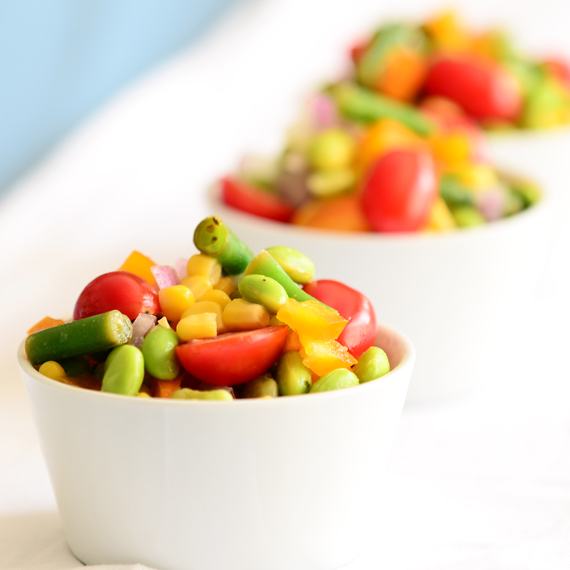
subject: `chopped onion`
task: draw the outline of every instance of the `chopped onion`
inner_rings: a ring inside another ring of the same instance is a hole
[[[506,208],[506,194],[503,188],[497,187],[484,191],[477,195],[476,204],[478,209],[486,221],[490,222],[500,219],[504,216]]]
[[[128,344],[134,345],[135,347],[140,348],[145,337],[148,333],[155,325],[157,320],[156,316],[144,313],[140,313],[133,323],[133,331],[132,336]]]
[[[181,280],[187,276],[187,271],[188,259],[180,258],[176,261],[175,266],[175,270],[177,275],[180,281]]]
[[[171,286],[178,285],[180,281],[174,268],[170,266],[162,266],[156,265],[151,267],[151,271],[157,282],[159,289],[163,289]]]
[[[335,102],[327,95],[322,93],[315,96],[312,102],[312,107],[315,121],[317,128],[329,128],[338,124],[338,117]]]

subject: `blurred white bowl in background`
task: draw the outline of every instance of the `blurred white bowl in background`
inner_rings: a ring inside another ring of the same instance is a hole
[[[509,334],[508,325],[497,331],[509,306],[519,305],[521,310],[536,286],[548,240],[550,210],[547,196],[535,206],[515,216],[476,228],[439,234],[394,234],[335,232],[278,223],[249,215],[226,206],[219,200],[218,189],[212,188],[210,195],[210,207],[213,214],[219,215],[254,252],[276,245],[284,245],[298,249],[314,260],[316,268],[316,279],[333,279],[341,281],[367,295],[373,303],[378,319],[397,327],[409,335],[417,349],[417,361],[408,394],[408,401],[433,400],[462,393],[493,376],[491,370],[480,376],[479,371],[487,364],[485,351],[489,341],[498,333]]]
[[[330,570],[343,566],[358,555],[375,527],[368,521],[379,512],[376,494],[382,489],[381,478],[393,443],[415,359],[414,348],[404,335],[380,325],[376,342],[387,352],[393,370],[381,379],[345,390],[269,400],[243,400],[219,402],[143,399],[90,391],[59,383],[39,374],[28,362],[22,342],[18,359],[68,543],[73,553],[85,564],[140,563],[165,570],[246,568],[250,570]]]

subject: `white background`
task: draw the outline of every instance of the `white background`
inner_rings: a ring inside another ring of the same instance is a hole
[[[398,2],[398,6],[360,0],[342,1],[260,0],[243,3],[198,44],[130,88],[79,129],[46,160],[0,200],[0,293],[2,316],[0,351],[0,568],[46,570],[80,566],[67,549],[16,364],[16,348],[29,326],[47,314],[55,317],[70,315],[78,292],[97,274],[115,269],[134,247],[161,262],[168,263],[193,252],[192,230],[206,212],[205,189],[215,177],[233,167],[245,150],[270,151],[280,148],[283,130],[311,87],[343,70],[346,45],[388,14],[420,17],[438,5],[430,2]],[[567,227],[540,269],[541,281],[534,297],[514,315],[511,335],[485,355],[490,386],[464,399],[405,409],[385,486],[385,510],[378,514],[377,539],[349,569],[558,570],[570,567],[570,374],[567,366],[570,276],[568,270],[570,231]],[[526,47],[544,53],[562,50],[570,55],[569,9],[563,1],[459,2],[466,20],[476,25],[503,22]]]

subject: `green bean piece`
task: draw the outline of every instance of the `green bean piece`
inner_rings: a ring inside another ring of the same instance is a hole
[[[282,286],[289,297],[301,302],[315,299],[300,288],[288,275],[280,265],[271,255],[268,251],[263,250],[250,262],[244,272],[244,276],[255,274],[262,275],[272,278]]]
[[[458,206],[450,208],[453,217],[458,227],[464,228],[480,226],[486,224],[486,221],[480,212],[472,206]]]
[[[137,395],[143,383],[145,370],[143,353],[137,348],[131,345],[124,345],[114,349],[109,356],[105,364],[105,372],[103,378],[101,391],[132,396]]]
[[[183,388],[176,391],[172,395],[172,399],[200,400],[223,401],[233,401],[232,395],[226,390],[221,389],[217,390],[200,391],[187,388]]]
[[[175,331],[158,326],[144,337],[141,347],[146,371],[152,376],[160,380],[172,380],[177,377],[180,371],[180,364],[176,354],[175,348],[179,343],[179,338]]]
[[[275,373],[280,396],[286,396],[304,394],[310,391],[312,384],[312,376],[311,372],[303,363],[303,359],[299,352],[295,351],[287,351],[280,359],[277,365],[276,374]]]
[[[422,136],[426,136],[432,133],[435,127],[429,119],[412,106],[395,101],[349,82],[343,82],[329,87],[329,92],[335,100],[341,113],[350,119],[367,123],[387,118],[392,118]]]
[[[263,275],[252,274],[243,277],[238,286],[238,288],[243,298],[253,303],[261,304],[270,314],[276,314],[287,300],[288,296],[284,288],[278,282],[271,278]]]
[[[266,397],[273,398],[278,397],[279,393],[277,382],[270,373],[266,373],[246,383],[244,387],[243,398],[259,398]]]
[[[474,193],[460,183],[454,176],[445,175],[441,177],[439,188],[439,193],[442,199],[450,206],[473,206],[475,202]]]
[[[194,243],[201,253],[216,258],[222,266],[226,275],[237,275],[242,274],[248,264],[254,257],[251,251],[218,216],[212,216],[204,219],[197,227],[194,234]]]
[[[59,363],[64,369],[67,376],[71,378],[77,377],[85,373],[90,373],[90,368],[88,362],[84,356],[80,356],[72,358],[61,360]]]
[[[381,377],[390,372],[390,366],[388,358],[384,350],[378,347],[372,346],[363,353],[358,360],[357,364],[353,366],[353,371],[359,379],[361,384]]]
[[[308,283],[314,279],[315,272],[315,268],[314,264],[309,257],[295,249],[283,246],[266,247],[267,252],[274,258],[287,274],[295,283],[302,284]]]
[[[34,365],[40,365],[47,361],[52,360],[59,362],[66,359],[106,350],[127,343],[132,334],[132,324],[129,318],[116,310],[89,317],[33,333],[27,337],[25,345],[26,354],[30,362]]]
[[[322,377],[313,384],[310,390],[310,393],[322,392],[348,388],[359,385],[359,379],[352,371],[345,369],[338,369],[329,373]]]

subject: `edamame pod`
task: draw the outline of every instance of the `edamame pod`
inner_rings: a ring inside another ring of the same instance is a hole
[[[50,360],[59,361],[78,356],[100,352],[127,343],[132,334],[132,325],[130,319],[117,310],[113,310],[108,312],[60,325],[34,333],[27,337],[25,345],[26,354],[29,360],[34,366]]]
[[[329,373],[322,377],[313,384],[310,390],[311,393],[330,391],[352,387],[359,385],[359,379],[353,372],[347,369],[338,369]]]
[[[238,286],[238,288],[244,299],[262,305],[270,314],[276,314],[283,304],[287,301],[288,297],[286,292],[282,285],[273,279],[263,275],[252,274],[243,277]]]
[[[178,376],[180,369],[180,364],[176,355],[175,349],[179,342],[178,335],[171,329],[165,329],[161,327],[156,327],[144,339],[141,346],[141,351],[144,357],[144,362],[145,368],[149,374],[160,380],[172,380]]]
[[[172,394],[172,399],[202,400],[225,401],[232,401],[233,399],[232,395],[226,390],[216,390],[200,391],[187,388],[183,388],[176,391]]]
[[[304,394],[310,391],[312,383],[312,377],[311,372],[303,363],[303,359],[299,352],[295,351],[287,351],[280,359],[277,366],[276,377],[280,397],[281,396]]]
[[[109,356],[105,364],[105,372],[103,378],[101,391],[126,395],[137,395],[143,382],[145,370],[143,354],[139,349],[131,345],[124,345],[114,349]]]
[[[379,347],[372,346],[364,352],[358,360],[357,364],[353,367],[353,371],[359,379],[360,383],[363,383],[380,378],[390,371],[390,365],[386,353]]]
[[[283,246],[273,246],[265,250],[274,258],[287,274],[295,283],[302,284],[308,283],[314,279],[315,272],[315,268],[314,264],[309,257],[295,249]]]
[[[268,397],[273,398],[278,397],[279,393],[277,383],[270,373],[266,373],[246,383],[244,389],[243,396],[246,398],[257,398]]]
[[[201,253],[216,258],[221,265],[227,275],[237,275],[242,274],[248,264],[254,257],[251,251],[218,216],[212,216],[204,219],[197,227],[194,234],[194,243]]]
[[[432,133],[434,129],[433,123],[419,111],[413,107],[390,99],[349,82],[343,82],[329,87],[329,92],[335,100],[342,114],[349,118],[367,123],[387,118],[391,118],[401,123],[420,135],[426,136]]]

